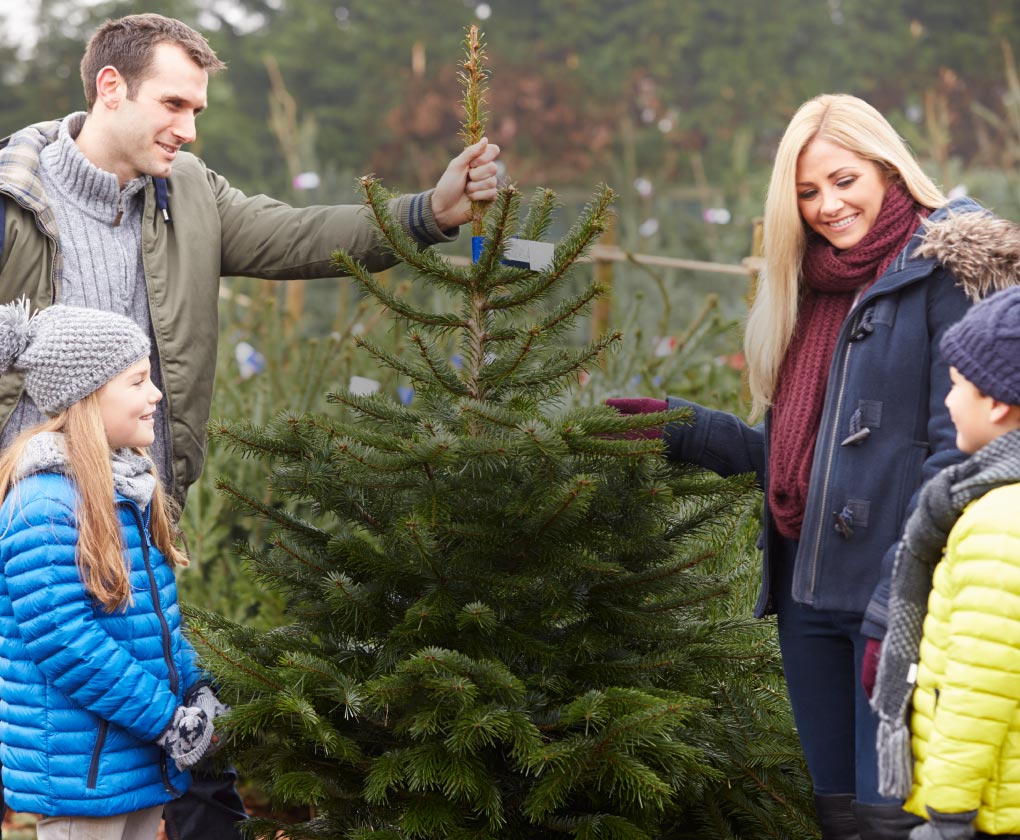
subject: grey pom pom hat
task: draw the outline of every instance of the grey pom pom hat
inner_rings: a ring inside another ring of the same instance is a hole
[[[29,303],[23,299],[0,307],[0,375],[11,370],[24,373],[24,390],[46,416],[55,416],[74,403],[100,388],[127,368],[150,355],[150,341],[133,320],[119,314],[86,308],[54,304],[30,317]]]

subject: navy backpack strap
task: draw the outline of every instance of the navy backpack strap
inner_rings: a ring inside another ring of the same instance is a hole
[[[1,192],[0,195],[0,258],[3,254],[5,231],[6,200]]]
[[[164,178],[153,177],[153,183],[155,190],[157,208],[161,213],[166,223],[168,224],[172,223],[172,219],[169,213],[167,180]]]

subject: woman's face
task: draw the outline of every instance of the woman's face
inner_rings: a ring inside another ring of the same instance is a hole
[[[836,248],[842,250],[851,248],[862,240],[874,225],[881,209],[888,181],[882,170],[874,163],[823,137],[816,137],[802,151],[797,161],[796,184],[799,210],[806,224]]]

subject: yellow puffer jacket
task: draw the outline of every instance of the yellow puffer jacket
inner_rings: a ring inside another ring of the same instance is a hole
[[[968,506],[950,533],[943,559],[936,568],[922,640],[912,716],[913,749],[915,758],[913,790],[905,809],[926,818],[926,806],[949,814],[977,810],[976,827],[985,834],[1020,834],[1020,483],[995,489]]]

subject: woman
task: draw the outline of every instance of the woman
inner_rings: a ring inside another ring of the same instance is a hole
[[[798,732],[814,785],[817,811],[824,839],[901,837],[915,820],[877,792],[875,741],[877,723],[860,680],[866,652],[875,661],[884,630],[891,552],[923,481],[961,458],[943,400],[950,387],[948,370],[937,349],[942,332],[965,313],[970,301],[950,271],[933,259],[915,256],[927,218],[933,221],[981,209],[967,198],[948,202],[888,122],[865,101],[846,95],[824,95],[808,101],[794,115],[780,143],[765,203],[765,267],[745,332],[745,346],[754,416],[765,422],[753,428],[732,415],[671,398],[668,406],[692,408],[693,424],[668,426],[665,433],[669,458],[695,463],[723,475],[755,471],[765,489],[762,586],[755,615],[776,614],[784,669]],[[626,413],[658,409],[652,401],[624,401],[616,407]]]

